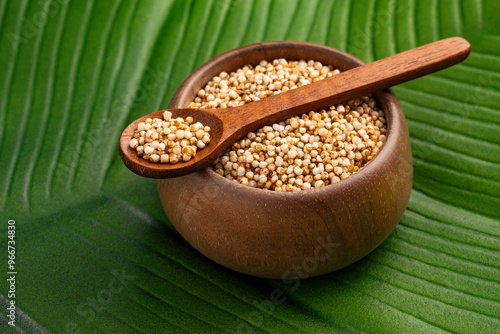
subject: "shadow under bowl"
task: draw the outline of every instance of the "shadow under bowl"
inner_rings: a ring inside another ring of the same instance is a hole
[[[352,264],[367,255],[385,240],[400,220],[408,203],[412,186],[413,170],[408,130],[402,109],[394,93],[390,89],[374,94],[378,104],[386,116],[388,131],[385,143],[372,161],[355,174],[340,182],[317,189],[295,192],[278,192],[252,188],[229,180],[217,174],[210,168],[177,178],[158,180],[158,193],[167,215],[174,226],[187,242],[204,255],[225,267],[247,274],[260,277],[285,279],[311,277],[331,272]],[[185,108],[194,99],[198,91],[222,71],[230,72],[249,64],[256,65],[262,60],[281,58],[289,60],[315,60],[343,71],[364,64],[360,60],[342,51],[313,43],[287,41],[278,41],[253,44],[234,49],[212,59],[193,72],[181,85],[170,102],[168,108]]]

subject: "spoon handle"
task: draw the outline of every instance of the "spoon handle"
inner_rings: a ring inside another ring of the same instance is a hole
[[[317,110],[385,89],[446,68],[456,64],[466,59],[470,52],[470,45],[465,39],[458,37],[452,37],[421,46],[362,66],[357,67],[317,82],[281,94],[268,97],[262,100],[231,109],[220,109],[215,111],[218,117],[222,119],[225,127],[224,131],[226,139],[236,140],[255,128],[274,123],[313,110]]]

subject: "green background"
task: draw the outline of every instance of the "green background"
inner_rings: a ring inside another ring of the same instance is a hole
[[[17,331],[29,333],[186,333],[361,333],[494,333],[500,330],[500,6],[497,0],[349,1],[265,1],[215,1],[1,0],[0,5],[0,245],[0,333],[15,332],[7,323],[7,220],[16,220],[16,280]],[[335,273],[301,281],[298,285],[241,275],[215,264],[191,248],[172,227],[158,200],[155,181],[137,176],[126,169],[118,156],[117,141],[124,126],[139,116],[166,107],[175,90],[193,70],[217,54],[241,45],[268,40],[297,40],[315,42],[346,51],[368,62],[450,36],[464,36],[473,45],[469,59],[454,67],[394,88],[406,114],[411,140],[415,171],[413,191],[408,208],[394,232],[376,251],[354,265]],[[284,291],[277,304],[270,301],[275,288]],[[126,275],[120,283],[115,276]]]

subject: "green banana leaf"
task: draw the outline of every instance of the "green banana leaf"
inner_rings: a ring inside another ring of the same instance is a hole
[[[352,1],[290,0],[216,1],[108,0],[0,0],[0,274],[0,333],[273,333],[499,333],[500,327],[500,3],[495,0]],[[297,40],[315,42],[343,50],[369,62],[452,35],[469,39],[473,51],[465,63],[394,88],[406,114],[411,140],[415,171],[413,192],[407,209],[395,231],[376,251],[348,268],[320,277],[288,282],[250,277],[219,266],[190,247],[173,228],[161,206],[154,181],[132,174],[120,160],[116,144],[123,128],[136,117],[166,107],[177,87],[193,70],[217,54],[242,45],[269,40]],[[10,297],[12,290],[8,265],[9,220],[15,227],[15,297]],[[10,325],[10,301],[15,301],[15,327]]]

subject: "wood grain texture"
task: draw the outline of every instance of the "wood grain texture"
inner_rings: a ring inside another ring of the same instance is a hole
[[[303,276],[310,277],[340,269],[362,258],[378,246],[391,232],[400,220],[408,202],[412,185],[413,171],[409,137],[404,115],[397,99],[390,89],[375,94],[377,101],[386,114],[388,125],[388,134],[385,144],[375,158],[359,172],[338,183],[307,191],[287,193],[267,191],[237,184],[222,177],[209,168],[182,177],[157,180],[159,195],[169,219],[182,236],[195,248],[210,259],[224,266],[240,272],[256,276],[283,279],[290,279]],[[314,59],[345,71],[363,64],[360,60],[336,49],[310,43],[286,41],[255,44],[233,50],[211,60],[192,73],[181,86],[172,99],[169,108],[184,108],[193,100],[198,90],[215,75],[223,71],[229,72],[247,64],[256,64],[263,59],[270,60],[281,57],[291,60]]]
[[[127,146],[139,121],[149,117],[161,117],[161,111],[140,118],[126,128],[120,138],[120,154],[127,167],[139,175],[155,178],[177,177],[208,166],[236,141],[248,133],[268,124],[279,122],[293,116],[320,109],[388,88],[401,83],[429,74],[456,64],[464,60],[470,54],[470,44],[461,37],[453,37],[434,42],[369,64],[347,70],[346,65],[332,64],[332,66],[345,70],[338,75],[277,95],[255,102],[234,108],[207,110],[182,109],[180,110],[172,109],[173,117],[184,117],[191,115],[195,120],[211,127],[211,143],[204,149],[199,151],[191,161],[174,164],[166,164],[152,163],[137,156],[134,151]],[[207,64],[213,64],[217,67],[233,68],[236,59],[239,63],[250,64],[250,56],[262,59],[275,58],[270,53],[286,49],[291,60],[296,58],[302,52],[312,46],[308,43],[298,43],[289,48],[291,43],[283,42],[271,42],[251,45],[252,54],[248,53],[248,47],[238,48],[216,58]],[[204,83],[212,78],[195,72],[192,77]],[[346,55],[341,58],[348,64],[353,61]],[[190,87],[190,96],[196,94]],[[220,68],[216,75],[224,70]]]

